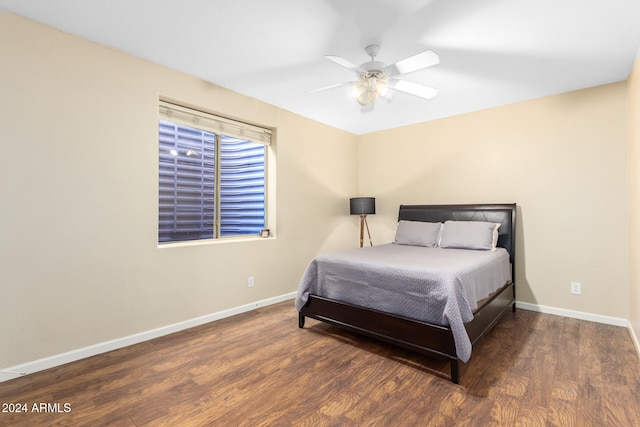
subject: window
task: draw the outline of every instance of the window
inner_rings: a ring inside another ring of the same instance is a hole
[[[267,146],[272,138],[270,130],[189,109],[161,101],[159,127],[159,243],[209,239],[232,236],[258,235],[266,223],[266,195],[265,169],[267,157]]]

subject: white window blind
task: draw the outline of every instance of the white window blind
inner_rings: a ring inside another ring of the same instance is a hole
[[[272,134],[271,130],[257,126],[233,120],[177,105],[164,101],[160,101],[160,118],[170,122],[205,130],[212,132],[267,145],[271,145],[271,138]]]

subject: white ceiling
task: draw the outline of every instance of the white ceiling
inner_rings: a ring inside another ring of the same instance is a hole
[[[201,78],[218,85],[355,134],[362,134],[627,79],[640,46],[640,0],[180,0],[0,0],[0,8],[96,42],[115,47],[133,55]],[[310,94],[309,90],[355,79],[355,74],[325,59],[326,54],[338,55],[358,65],[369,60],[363,48],[370,44],[380,44],[382,48],[376,60],[389,64],[428,49],[440,54],[440,65],[408,75],[406,79],[440,89],[438,96],[429,101],[398,92],[391,102],[377,101],[374,112],[362,113],[346,87]]]

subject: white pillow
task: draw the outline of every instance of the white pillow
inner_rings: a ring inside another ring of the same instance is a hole
[[[436,223],[416,221],[411,221],[401,220],[398,224],[394,241],[393,244],[431,247],[437,246],[442,223]]]
[[[439,245],[443,248],[476,249],[479,250],[495,250],[497,245],[499,223],[495,223],[476,221],[446,221],[443,226]]]

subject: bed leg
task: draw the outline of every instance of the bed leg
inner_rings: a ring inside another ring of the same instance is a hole
[[[305,316],[300,313],[299,311],[298,322],[298,326],[299,328],[303,328],[305,323]]]
[[[456,360],[451,360],[450,365],[451,363],[451,379],[453,383],[458,384],[459,384],[459,362],[456,358]]]
[[[514,312],[515,314],[516,310],[516,304],[515,301],[512,305],[512,312]]]

